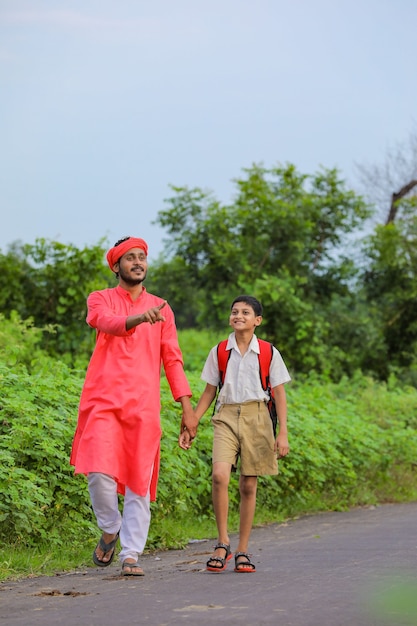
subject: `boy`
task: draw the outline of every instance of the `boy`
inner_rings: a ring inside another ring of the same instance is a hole
[[[252,296],[242,295],[233,300],[229,321],[234,332],[229,335],[226,350],[230,352],[225,377],[216,404],[216,412],[212,419],[214,427],[212,483],[212,495],[218,533],[218,542],[211,557],[207,562],[207,571],[220,572],[225,570],[228,562],[232,557],[227,526],[228,514],[228,489],[232,468],[236,468],[238,457],[241,463],[239,484],[240,498],[240,518],[239,541],[235,555],[235,572],[240,573],[257,571],[248,554],[248,546],[256,505],[257,476],[278,474],[277,457],[285,457],[289,452],[287,429],[287,411],[284,384],[291,380],[283,360],[277,349],[273,347],[272,358],[269,369],[270,383],[274,393],[278,418],[279,430],[275,440],[272,423],[267,406],[268,393],[262,388],[258,355],[261,350],[254,330],[262,323],[262,304]],[[195,410],[195,416],[199,421],[215,398],[220,381],[217,346],[211,349],[200,377],[207,383]],[[189,449],[193,439],[185,428],[179,436],[179,444],[184,449]]]

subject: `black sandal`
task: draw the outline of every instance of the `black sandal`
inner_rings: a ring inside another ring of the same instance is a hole
[[[145,575],[143,570],[139,564],[138,561],[134,562],[130,562],[124,561],[122,564],[122,575],[125,576],[143,576]],[[129,569],[130,571],[127,570]]]
[[[102,536],[101,535],[99,542],[96,547],[93,553],[93,561],[97,566],[101,567],[105,567],[109,566],[112,562],[114,558],[115,552],[115,546],[119,537],[119,531],[116,536],[113,540],[106,544]],[[108,561],[104,561],[99,559],[96,554],[97,547],[104,551],[103,556],[109,552],[113,549],[113,551]]]
[[[238,573],[249,573],[256,572],[256,566],[251,562],[249,554],[242,552],[236,552],[235,555],[235,566],[234,571]],[[245,561],[238,562],[238,558],[245,558]]]
[[[232,557],[231,549],[230,544],[218,543],[214,548],[214,550],[221,548],[225,550],[225,557],[212,556],[207,562],[206,567],[207,571],[216,572],[220,572],[225,570],[227,566],[227,563]],[[212,563],[217,563],[220,565],[212,565]]]

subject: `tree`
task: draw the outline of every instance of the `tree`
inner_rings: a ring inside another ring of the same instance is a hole
[[[338,258],[337,251],[345,236],[357,230],[369,215],[369,211],[362,199],[353,192],[346,189],[336,170],[323,170],[314,175],[300,174],[293,165],[268,169],[256,165],[244,171],[245,177],[236,180],[237,194],[232,204],[223,206],[210,194],[198,189],[173,187],[175,195],[167,201],[169,208],[159,213],[157,222],[168,230],[168,258],[152,270],[161,283],[168,267],[181,262],[183,283],[191,287],[200,299],[196,320],[199,327],[226,328],[231,300],[240,293],[246,292],[260,297],[265,307],[263,334],[280,346],[284,354],[298,371],[326,370],[327,353],[344,337],[336,338],[330,331],[332,324],[326,313],[335,294],[346,294],[356,270],[351,259]]]
[[[383,164],[359,168],[363,184],[368,186],[367,194],[377,207],[380,220],[367,240],[365,247],[365,259],[362,277],[363,283],[363,295],[366,300],[368,310],[373,312],[374,328],[378,328],[382,339],[379,346],[384,346],[382,350],[364,357],[364,367],[371,367],[382,378],[387,378],[392,371],[401,371],[401,377],[413,384],[417,384],[417,238],[417,132],[410,135],[408,141],[400,143],[388,151]]]
[[[150,292],[160,295],[169,302],[173,309],[175,316],[177,328],[181,329],[194,328],[197,326],[197,319],[199,311],[201,296],[200,290],[191,276],[187,265],[183,258],[176,256],[170,261],[166,261],[162,258],[156,262],[147,276],[145,285]]]
[[[51,354],[68,355],[71,359],[79,352],[90,352],[95,336],[85,323],[86,311],[86,299],[90,291],[110,286],[111,276],[104,262],[103,240],[94,246],[79,249],[74,246],[39,238],[33,245],[14,244],[5,255],[0,255],[0,312],[9,317],[14,309],[23,320],[31,319],[35,326],[44,330],[43,339],[41,346]]]
[[[385,346],[385,358],[374,365],[381,378],[387,378],[391,371],[401,371],[401,378],[412,384],[417,385],[417,215],[411,214],[407,220],[405,216],[393,223],[378,226],[367,242],[368,265],[363,278],[368,308],[378,312],[373,323],[380,324]]]
[[[400,142],[388,149],[383,163],[370,165],[355,165],[366,194],[370,201],[376,205],[378,210],[376,215],[387,225],[394,222],[403,207],[411,205],[416,206],[417,196],[417,132],[410,134],[408,141]]]

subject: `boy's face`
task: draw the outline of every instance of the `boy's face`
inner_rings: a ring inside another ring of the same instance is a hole
[[[253,330],[262,323],[262,316],[256,316],[252,307],[244,302],[237,302],[232,307],[229,319],[230,326],[236,331]]]

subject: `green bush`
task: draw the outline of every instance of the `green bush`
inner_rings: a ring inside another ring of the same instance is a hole
[[[403,501],[417,498],[417,390],[399,386],[393,377],[386,385],[358,375],[335,384],[313,376],[287,384],[289,427],[291,454],[280,462],[280,476],[263,477],[259,479],[257,522],[280,520],[307,512],[389,501]],[[36,546],[46,541],[53,547],[80,538],[95,540],[97,531],[89,500],[85,477],[74,475],[68,460],[76,423],[79,398],[84,376],[38,350],[30,330],[19,328],[11,339],[9,351],[3,350],[0,362],[0,491],[0,539],[5,546]],[[177,442],[181,417],[180,406],[172,400],[166,379],[161,380],[163,435],[161,445],[161,468],[157,502],[152,504],[153,517],[148,547],[171,547],[184,544],[193,535],[215,529],[211,498],[211,451],[212,441],[211,408],[201,421],[197,437],[190,451],[181,451]],[[214,339],[206,336],[202,340],[204,356],[188,375],[196,402],[204,387],[199,374],[206,354]],[[238,484],[234,474],[230,488],[231,525],[235,525],[238,512]],[[191,343],[188,335],[180,338],[184,351],[189,350]]]
[[[226,327],[223,332],[188,330],[182,330],[178,333],[179,341],[183,354],[185,368],[187,372],[195,372],[200,374],[205,361],[211,348],[222,340],[227,338],[232,329]]]
[[[73,476],[73,472],[67,461],[76,420],[78,402],[82,380],[61,363],[45,358],[44,363],[39,362],[35,373],[29,375],[22,364],[12,370],[0,362],[0,383],[2,391],[0,431],[0,488],[2,495],[0,506],[0,536],[3,541],[33,545],[41,539],[57,543],[65,540],[65,535],[69,532],[74,535],[84,527],[91,527],[91,514],[81,482]]]

